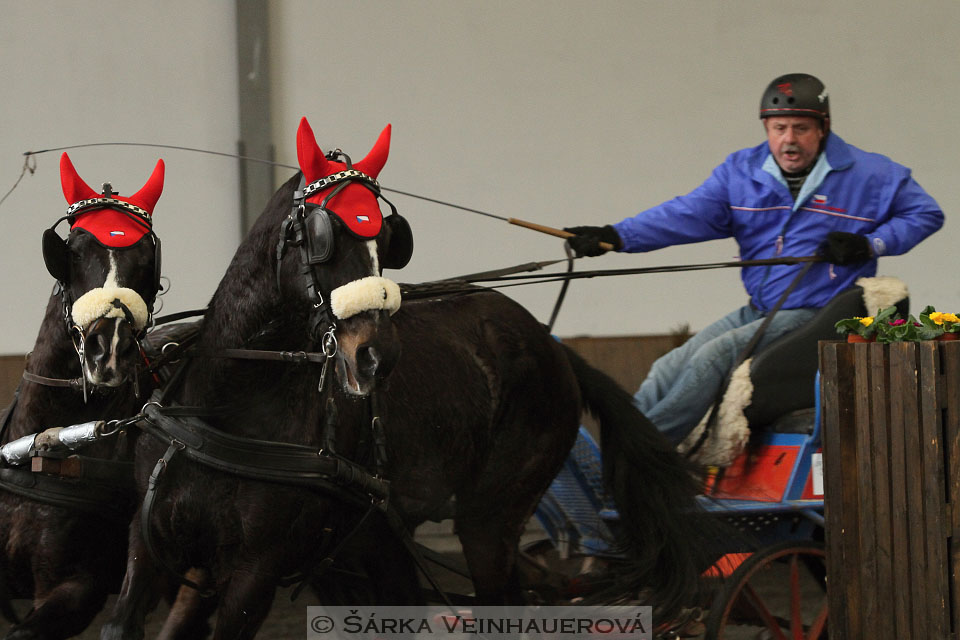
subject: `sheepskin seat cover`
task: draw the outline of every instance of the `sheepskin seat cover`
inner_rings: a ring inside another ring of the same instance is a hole
[[[729,466],[743,451],[750,437],[750,426],[743,411],[750,405],[754,388],[750,375],[751,358],[746,360],[732,373],[730,383],[721,402],[715,424],[699,449],[691,456],[692,460],[704,465],[723,467]],[[854,283],[863,289],[863,299],[868,315],[875,315],[879,309],[894,305],[909,295],[906,284],[898,278],[889,276],[862,277]],[[697,426],[677,447],[680,452],[685,453],[695,446],[701,438],[711,411],[709,410]]]

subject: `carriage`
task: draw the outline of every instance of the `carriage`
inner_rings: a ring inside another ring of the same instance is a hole
[[[462,282],[403,288],[404,312],[398,314],[401,287],[380,275],[383,268],[401,268],[413,249],[408,226],[396,212],[381,218],[377,174],[387,158],[389,126],[367,157],[355,164],[344,153],[322,154],[305,119],[297,135],[301,172],[280,188],[235,257],[198,330],[162,339],[160,352],[128,389],[151,398],[138,413],[95,401],[74,411],[92,422],[31,439],[30,425],[11,410],[5,420],[24,439],[4,451],[8,465],[38,458],[49,474],[67,475],[63,461],[80,445],[115,443],[106,453],[131,485],[115,522],[108,525],[94,507],[77,517],[75,505],[35,506],[61,486],[32,492],[10,489],[26,476],[8,468],[4,512],[13,522],[28,504],[34,530],[59,531],[67,517],[75,524],[53,545],[21,551],[35,569],[25,584],[12,585],[13,559],[3,558],[5,590],[32,594],[38,605],[14,631],[64,637],[86,626],[116,582],[99,565],[123,571],[115,556],[130,525],[130,544],[119,602],[103,638],[137,636],[146,614],[164,594],[173,601],[172,633],[201,636],[209,613],[218,606],[217,636],[252,637],[265,617],[277,585],[299,582],[333,601],[420,602],[416,570],[425,568],[409,533],[417,524],[452,507],[478,603],[504,604],[525,597],[517,545],[520,530],[577,438],[580,415],[586,406],[600,419],[607,490],[617,504],[617,517],[603,523],[618,540],[617,585],[623,593],[644,593],[666,615],[691,596],[705,558],[714,553],[711,523],[723,500],[697,501],[699,486],[688,465],[632,405],[630,395],[551,336],[530,314],[505,297]],[[55,296],[47,315],[62,344],[56,354],[70,356],[33,385],[63,377],[73,392],[87,383],[67,378],[77,361],[118,362],[111,348],[147,326],[123,295],[111,293],[77,332]],[[76,266],[80,241],[71,234],[65,249],[54,236],[45,236],[45,259],[62,288],[105,289],[105,284],[81,282]],[[154,239],[132,265],[148,316],[159,285],[159,243]],[[85,188],[86,199],[113,211],[116,198]],[[93,338],[85,331],[108,317],[114,338]],[[102,468],[89,462],[71,471],[76,486]],[[160,385],[160,363],[186,360]],[[815,509],[815,500],[783,517],[765,518],[784,522]],[[73,558],[64,573],[50,555]],[[718,491],[729,485],[732,475],[714,481]],[[800,448],[814,449],[816,436],[807,436]],[[38,393],[27,388],[21,408]],[[736,571],[758,564],[756,554]],[[581,445],[596,448],[581,432]],[[112,399],[134,400],[118,391]]]
[[[895,305],[902,317],[908,314],[909,299],[901,282],[887,278],[866,279],[836,297],[805,326],[769,345],[743,366],[740,374],[750,377],[751,401],[726,396],[722,402],[736,407],[752,431],[748,446],[737,455],[707,460],[723,466],[711,466],[704,493],[699,499],[704,509],[742,534],[721,546],[719,559],[703,574],[705,581],[714,583],[702,605],[709,610],[701,625],[679,625],[679,629],[703,629],[706,640],[747,637],[766,631],[770,638],[789,633],[815,638],[826,633],[827,606],[824,535],[820,383],[817,368],[817,341],[836,338],[834,324],[839,319],[866,315],[866,308]],[[541,576],[541,584],[555,593],[559,587],[568,596],[584,595],[583,572],[595,571],[597,561],[617,561],[614,533],[620,524],[616,508],[604,491],[600,466],[602,455],[590,431],[582,426],[570,456],[538,506],[536,516],[548,539],[531,543],[524,551],[540,566],[551,572]],[[718,428],[736,429],[728,423]]]

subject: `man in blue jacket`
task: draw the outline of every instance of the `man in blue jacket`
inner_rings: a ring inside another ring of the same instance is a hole
[[[878,256],[903,254],[942,226],[943,214],[936,202],[912,179],[910,170],[883,156],[857,149],[830,131],[829,100],[823,83],[809,74],[789,74],[774,79],[762,94],[760,113],[768,139],[763,144],[732,153],[698,189],[611,225],[573,227],[565,229],[577,235],[568,241],[580,257],[603,254],[600,242],[610,243],[620,252],[645,252],[672,245],[734,237],[743,260],[822,254],[827,262],[815,263],[790,293],[765,330],[756,350],[808,321],[820,307],[859,278],[875,275]],[[802,268],[796,264],[742,268],[741,277],[749,297],[749,303],[694,335],[688,342],[657,360],[634,398],[638,407],[673,443],[679,443],[706,414],[739,355]]]

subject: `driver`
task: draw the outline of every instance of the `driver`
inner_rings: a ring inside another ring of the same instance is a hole
[[[577,234],[567,241],[579,257],[602,255],[601,241],[625,252],[646,252],[668,246],[731,237],[738,243],[741,260],[812,255],[819,252],[827,262],[813,264],[774,315],[758,343],[757,350],[808,321],[820,307],[859,278],[876,274],[878,256],[903,254],[942,226],[943,214],[937,203],[915,182],[909,169],[883,156],[858,149],[831,132],[828,94],[822,82],[812,75],[795,73],[776,77],[763,92],[759,113],[767,138],[765,143],[732,153],[699,188],[611,225],[569,227],[564,230]],[[675,445],[691,432],[710,408],[739,355],[802,268],[798,264],[742,268],[741,277],[750,302],[694,335],[689,341],[658,359],[633,398],[637,406]]]

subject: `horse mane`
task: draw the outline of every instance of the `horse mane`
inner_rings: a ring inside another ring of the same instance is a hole
[[[294,300],[286,299],[278,289],[276,251],[280,224],[289,213],[300,177],[299,173],[289,179],[273,196],[239,247],[212,297],[204,316],[197,347],[202,354],[189,369],[180,398],[186,404],[221,408],[224,419],[211,421],[226,430],[244,426],[228,419],[256,407],[266,387],[292,393],[296,390],[306,395],[303,371],[288,363],[274,363],[205,356],[229,348],[243,348],[285,350],[310,350],[314,347],[307,331],[308,308]],[[292,395],[294,403],[303,402]]]
[[[298,173],[287,181],[272,197],[259,217],[240,245],[209,303],[204,317],[200,340],[205,348],[212,349],[243,346],[266,324],[283,302],[277,288],[275,251],[281,222],[289,212],[300,174]]]

